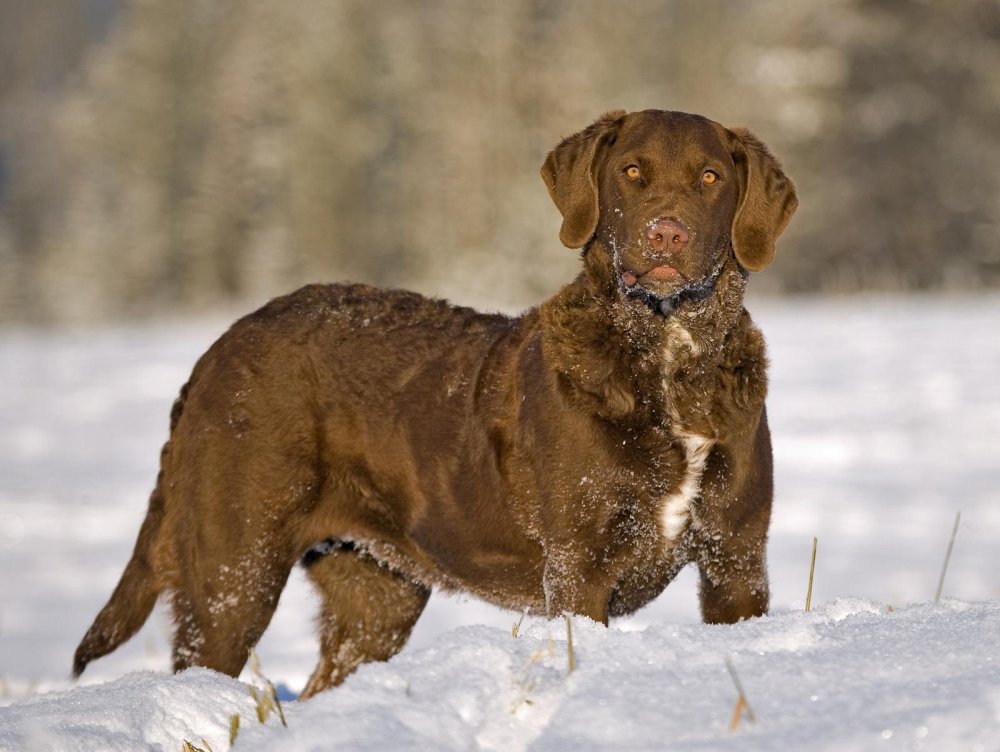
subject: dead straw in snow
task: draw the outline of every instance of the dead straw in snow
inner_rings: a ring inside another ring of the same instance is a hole
[[[807,592],[805,604],[805,611],[808,612],[811,610],[811,606],[814,578],[814,574],[816,561],[818,538],[814,537],[813,540],[812,550]]]
[[[745,710],[748,719],[752,722],[756,722],[756,717],[751,708],[747,699],[745,691],[732,663],[728,656],[724,660],[728,671],[738,693],[738,699],[734,711],[730,725],[730,731],[735,731],[738,727],[740,718]]]
[[[951,556],[960,521],[961,513],[959,510],[956,514],[954,523],[947,547],[946,552],[938,582],[934,600],[935,604],[939,602],[942,592],[949,561]]]

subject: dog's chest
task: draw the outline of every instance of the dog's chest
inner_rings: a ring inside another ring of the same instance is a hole
[[[681,323],[672,320],[668,325],[663,358],[663,386],[666,409],[670,419],[668,429],[674,440],[673,462],[680,460],[681,467],[675,487],[661,499],[660,516],[661,531],[669,544],[673,543],[690,524],[697,524],[695,513],[695,502],[701,495],[703,478],[710,453],[715,444],[711,422],[712,389],[709,379],[694,376],[705,344]]]
[[[701,494],[702,480],[709,455],[715,442],[707,437],[690,434],[679,438],[685,465],[677,488],[661,499],[660,522],[662,532],[668,541],[674,542],[678,537],[694,519],[693,503]]]

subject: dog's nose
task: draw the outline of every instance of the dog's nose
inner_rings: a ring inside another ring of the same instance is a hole
[[[689,236],[687,228],[680,222],[672,219],[660,218],[649,225],[647,232],[647,237],[654,251],[666,254],[672,254],[682,251],[688,242]]]

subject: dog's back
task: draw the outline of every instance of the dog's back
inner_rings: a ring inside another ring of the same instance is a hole
[[[530,328],[531,319],[481,313],[406,291],[378,289],[363,285],[311,285],[273,301],[235,323],[199,360],[172,411],[170,436],[162,452],[160,472],[143,528],[118,586],[75,652],[74,675],[79,675],[89,662],[112,651],[141,628],[161,592],[174,598],[174,609],[193,610],[193,600],[180,594],[210,586],[217,564],[223,571],[247,549],[282,548],[286,553],[242,564],[265,573],[295,560],[314,543],[328,537],[370,543],[392,559],[392,548],[415,536],[436,554],[432,558],[409,549],[408,572],[447,585],[436,559],[451,557],[462,580],[483,581],[497,562],[480,560],[507,555],[500,527],[481,528],[474,520],[486,508],[496,521],[509,491],[496,468],[489,430],[503,364]],[[263,504],[240,510],[243,489]],[[174,662],[181,666],[193,656],[178,655]],[[478,545],[471,540],[476,530],[484,531]],[[260,498],[250,486],[270,489]]]

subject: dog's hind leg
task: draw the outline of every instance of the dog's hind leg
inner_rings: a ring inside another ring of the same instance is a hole
[[[201,465],[190,459],[186,473],[179,473],[174,490],[177,506],[184,512],[171,518],[169,551],[164,553],[164,568],[170,571],[168,588],[173,611],[174,631],[173,648],[174,670],[201,665],[236,677],[271,619],[289,575],[303,550],[296,540],[296,522],[315,500],[315,472],[303,463],[285,461],[274,448],[258,452],[254,462],[245,461],[230,445],[217,440],[213,445],[199,446]]]
[[[387,660],[400,651],[405,644],[430,595],[430,589],[387,567],[349,543],[334,542],[331,551],[323,555],[307,555],[303,561],[309,577],[321,594],[322,601],[319,619],[320,655],[318,664],[302,694],[303,699],[339,684],[362,663]]]
[[[295,372],[295,361],[280,361],[267,342],[245,337],[235,325],[233,332],[214,346],[196,367],[185,408],[174,430],[171,452],[165,464],[167,503],[164,543],[160,552],[165,588],[172,602],[174,622],[173,658],[175,670],[201,665],[236,677],[270,621],[291,570],[303,552],[299,528],[317,502],[321,478],[314,424],[306,404],[309,390],[295,391],[276,381],[287,371]]]
[[[174,670],[178,671],[194,665],[210,668],[237,677],[248,659],[249,651],[259,640],[271,619],[295,559],[281,546],[272,547],[246,548],[239,556],[228,558],[208,555],[198,562],[199,582],[188,580],[187,587],[175,589],[171,594],[175,628],[173,646]]]

